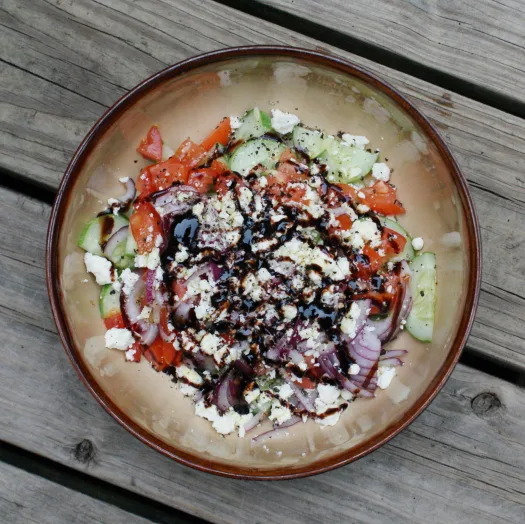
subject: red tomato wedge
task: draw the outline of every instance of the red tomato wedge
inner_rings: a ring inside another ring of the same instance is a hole
[[[137,148],[137,152],[141,154],[145,158],[158,162],[162,160],[162,140],[160,132],[157,126],[152,126],[147,133],[146,138],[142,139],[138,147]]]
[[[361,189],[357,195],[362,203],[366,205],[371,209],[378,213],[386,215],[396,215],[405,213],[405,210],[401,203],[397,200],[397,190],[389,184],[378,180],[373,186]],[[365,194],[364,198],[359,197],[359,193]]]
[[[149,347],[145,353],[146,358],[151,362],[158,371],[161,371],[170,366],[177,366],[180,364],[182,357],[182,352],[175,350],[172,343],[166,342],[159,336],[155,340]]]
[[[214,181],[217,175],[216,171],[212,168],[201,168],[192,172],[191,172],[188,178],[187,184],[193,187],[202,194],[208,193],[212,189],[214,185]]]
[[[400,253],[404,250],[407,240],[404,236],[397,232],[391,229],[385,227],[383,229],[382,236],[383,248],[387,256],[392,256],[396,255]]]
[[[234,187],[242,187],[245,185],[243,179],[238,175],[230,173],[231,174],[218,174],[214,181],[215,190],[220,196],[224,196],[228,191]]]
[[[135,351],[131,360],[133,362],[140,362],[142,354],[142,350],[143,346],[138,342],[135,342],[131,348],[130,349]]]
[[[230,140],[231,130],[230,118],[224,118],[214,130],[202,141],[201,146],[204,150],[209,151],[214,145],[218,143],[222,145],[226,146]]]
[[[143,197],[152,193],[169,187],[175,182],[180,182],[184,184],[187,182],[188,174],[186,166],[176,159],[171,158],[163,162],[149,166],[143,169],[137,180],[137,192]]]
[[[159,215],[152,204],[148,202],[141,202],[134,205],[134,212],[130,217],[130,224],[131,230],[138,247],[138,252],[142,254],[151,252],[156,246],[156,239],[159,234],[164,238],[163,230],[161,224],[161,219]]]
[[[106,329],[117,328],[121,329],[125,328],[125,326],[123,318],[121,312],[117,312],[112,315],[104,319],[104,322]]]
[[[197,167],[203,160],[206,156],[207,150],[201,146],[192,142],[189,138],[180,145],[175,154],[173,158],[177,160],[181,163],[190,168]]]

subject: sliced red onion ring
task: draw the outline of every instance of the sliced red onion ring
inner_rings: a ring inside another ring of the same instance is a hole
[[[213,393],[212,403],[216,405],[221,412],[226,412],[229,408],[239,404],[241,393],[241,379],[232,369],[225,374],[221,378]]]
[[[266,412],[265,412],[261,410],[243,425],[245,432],[248,432],[254,428],[262,422],[266,416]]]
[[[254,369],[251,367],[245,359],[241,357],[235,361],[235,365],[240,372],[242,373],[246,376],[250,377],[254,375],[255,373]]]
[[[190,320],[191,312],[194,306],[190,303],[184,301],[180,301],[175,305],[174,310],[173,317],[174,315],[174,320],[177,324],[184,325]]]
[[[283,372],[283,376],[286,382],[292,389],[295,395],[300,402],[308,412],[315,412],[315,400],[318,395],[316,390],[306,390],[298,386]]]
[[[129,233],[129,226],[126,225],[119,229],[109,238],[104,247],[103,251],[105,255],[111,258],[115,250],[120,243],[126,241]]]
[[[396,367],[397,366],[401,366],[403,365],[403,361],[398,358],[391,357],[391,358],[380,359],[380,360],[382,364]]]
[[[146,277],[146,301],[149,305],[153,302],[155,295],[155,291],[154,289],[156,270],[148,269]]]
[[[130,204],[135,197],[136,193],[135,183],[132,178],[128,177],[125,182],[121,182],[126,186],[126,193],[118,199],[122,206],[126,206]]]
[[[282,435],[288,435],[290,427],[297,424],[301,421],[301,417],[294,415],[288,420],[284,422],[279,426],[273,429],[258,435],[251,440],[254,442],[263,442]]]
[[[382,361],[385,359],[392,358],[399,358],[404,356],[408,353],[407,350],[386,350],[384,354],[382,355],[381,356],[379,360]]]
[[[201,198],[200,193],[191,186],[178,185],[170,187],[167,189],[154,193],[151,197],[154,205],[161,217],[168,215],[176,215],[184,213],[193,207]],[[179,199],[180,195],[184,195],[184,198]]]
[[[149,347],[154,341],[158,334],[158,325],[150,323],[143,319],[138,318],[141,312],[141,306],[142,298],[146,292],[146,285],[142,278],[139,278],[127,296],[122,290],[121,295],[121,309],[125,320],[133,332],[139,336],[143,345]]]

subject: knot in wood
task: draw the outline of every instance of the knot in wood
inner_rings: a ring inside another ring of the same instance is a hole
[[[75,446],[74,455],[76,459],[80,462],[84,464],[88,463],[94,458],[95,454],[95,450],[93,445],[90,440],[84,439]]]
[[[501,402],[496,394],[491,392],[485,392],[481,393],[472,399],[471,406],[475,414],[482,417],[492,416],[501,406]]]

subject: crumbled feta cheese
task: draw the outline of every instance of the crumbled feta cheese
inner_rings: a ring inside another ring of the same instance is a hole
[[[414,250],[418,251],[422,250],[424,246],[424,242],[423,238],[419,237],[417,237],[412,239],[412,246]]]
[[[250,404],[256,401],[257,400],[261,393],[259,389],[258,388],[254,388],[254,389],[247,391],[244,395],[244,397],[247,403]]]
[[[339,411],[338,411],[326,417],[322,418],[317,418],[315,419],[316,423],[317,423],[322,426],[334,426],[339,420],[341,412]]]
[[[369,212],[370,210],[370,208],[366,205],[362,204],[358,204],[357,206],[357,210],[359,214],[365,214]]]
[[[95,277],[97,284],[102,285],[110,284],[112,282],[111,271],[112,265],[110,261],[102,257],[86,252],[84,256],[84,260],[87,271],[93,274]]]
[[[213,355],[218,349],[221,344],[222,346],[222,339],[215,335],[211,333],[207,333],[202,339],[200,343],[201,349],[203,352],[209,355]]]
[[[119,180],[122,184],[126,184],[130,179],[131,178],[127,176],[125,177],[120,177]]]
[[[263,294],[264,290],[259,284],[254,274],[250,273],[242,280],[242,285],[244,289],[243,293],[251,297],[254,301],[258,302],[263,298]]]
[[[358,220],[353,223],[348,236],[351,245],[356,249],[362,249],[365,243],[370,242],[371,247],[376,247],[381,245],[381,235],[374,221],[369,218],[364,218]]]
[[[230,116],[230,125],[231,129],[235,129],[233,130],[240,128],[242,125],[241,119],[239,117],[235,116]]]
[[[288,320],[292,320],[293,319],[297,316],[297,311],[298,313],[297,307],[291,304],[285,304],[282,308],[282,312],[284,317]]]
[[[126,351],[125,356],[127,361],[133,361],[135,357],[136,351],[136,349],[130,349]]]
[[[144,319],[144,320],[148,320],[152,311],[152,308],[148,306],[145,306],[142,310],[140,314],[138,315],[137,320]]]
[[[203,381],[202,377],[194,370],[183,364],[182,364],[176,368],[176,377],[183,379],[195,387],[202,385]]]
[[[112,328],[105,332],[105,347],[122,350],[127,350],[133,345],[135,341],[133,335],[128,329]]]
[[[386,389],[390,384],[392,380],[396,375],[396,370],[394,367],[384,366],[380,366],[376,372],[377,380],[377,385],[382,389]]]
[[[262,268],[258,270],[257,275],[259,281],[262,282],[266,282],[271,280],[272,276],[269,271],[266,268]]]
[[[270,420],[275,422],[279,425],[288,420],[292,417],[292,413],[291,413],[290,409],[282,405],[277,399],[273,399],[271,406],[271,410],[268,416]]]
[[[246,187],[242,187],[240,188],[239,189],[239,194],[238,198],[240,206],[244,211],[248,212],[250,208],[250,205],[253,199],[253,194],[251,190]]]
[[[135,285],[139,278],[139,274],[133,273],[128,267],[122,271],[120,277],[123,284],[123,291],[125,295],[129,295],[132,289]]]
[[[369,145],[369,140],[364,136],[358,136],[352,135],[348,133],[344,133],[342,136],[342,139],[346,144],[358,147],[363,150],[368,143]]]
[[[179,263],[183,263],[185,261],[189,258],[189,254],[185,246],[179,244],[177,252],[175,254],[175,261]]]
[[[279,391],[278,393],[281,398],[285,400],[287,400],[295,393],[289,384],[284,384],[279,387]]]
[[[151,252],[144,254],[140,254],[135,257],[135,266],[141,268],[147,268],[153,270],[159,266],[160,262],[160,255],[159,248],[155,247]]]
[[[289,113],[284,112],[278,109],[271,109],[271,115],[272,113],[271,122],[272,128],[277,132],[281,134],[286,134],[291,132],[296,125],[300,123],[300,119],[296,115]]]
[[[348,373],[351,375],[355,375],[359,374],[360,370],[360,366],[359,365],[354,363],[350,365]]]
[[[375,163],[372,168],[372,177],[376,179],[384,182],[388,182],[390,178],[390,168],[384,163]]]
[[[340,394],[340,390],[335,386],[330,385],[326,384],[319,384],[317,389],[319,396],[319,400],[327,406],[331,406],[337,403]]]
[[[346,334],[351,338],[354,338],[356,335],[357,324],[357,320],[360,314],[360,308],[357,302],[352,302],[351,306],[347,314],[343,318],[340,324],[341,331]]]

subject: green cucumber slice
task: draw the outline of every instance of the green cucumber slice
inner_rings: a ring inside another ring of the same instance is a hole
[[[294,147],[301,151],[303,151],[312,159],[316,157],[325,150],[325,136],[319,131],[310,129],[299,125],[294,128],[292,136]]]
[[[252,139],[238,147],[233,153],[230,159],[230,169],[242,176],[246,176],[256,166],[260,164],[268,169],[274,168],[286,146],[280,142],[270,139]]]
[[[415,257],[409,266],[412,272],[410,284],[413,298],[413,304],[412,309],[407,319],[406,328],[413,337],[424,342],[432,342],[435,312],[437,279],[436,262],[436,258],[434,253],[426,252]]]
[[[127,230],[127,234],[117,245],[110,256],[105,255],[113,264],[116,268],[121,269],[130,268],[134,266],[134,261],[136,254],[134,246],[136,247],[136,243],[128,225]],[[128,253],[128,247],[129,245],[129,252]]]
[[[120,293],[113,289],[112,284],[106,284],[101,289],[99,303],[99,307],[102,318],[105,319],[121,311],[120,306]]]
[[[330,182],[341,183],[353,183],[361,180],[369,173],[379,154],[374,153],[370,153],[357,147],[345,144],[335,137],[327,137],[325,140],[325,149],[319,156],[320,163],[328,165],[327,178]]]
[[[379,219],[382,225],[404,236],[407,240],[403,251],[394,257],[389,260],[392,262],[397,262],[403,260],[410,262],[414,258],[415,254],[412,244],[412,238],[404,228],[397,222],[391,219],[384,217],[380,217]]]
[[[269,115],[263,111],[260,111],[257,107],[252,110],[247,112],[241,119],[241,126],[234,131],[234,140],[247,140],[259,137],[272,130],[271,119]]]
[[[109,214],[94,218],[85,225],[79,237],[78,246],[86,251],[99,256],[103,256],[101,245],[115,232],[119,229],[129,224],[128,219],[122,215]]]

